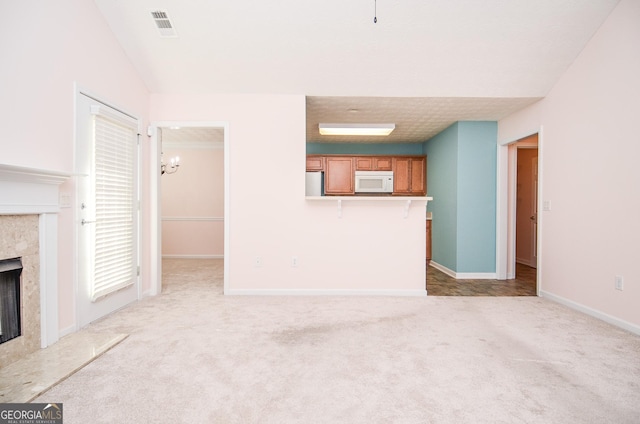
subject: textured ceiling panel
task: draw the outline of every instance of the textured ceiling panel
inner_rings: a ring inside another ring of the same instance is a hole
[[[195,145],[199,144],[224,143],[224,132],[223,128],[195,127],[182,127],[178,129],[168,128],[161,128],[161,139],[162,143],[169,143],[174,144],[181,143]]]
[[[409,98],[351,97],[307,97],[307,121],[306,138],[307,142],[334,143],[339,142],[362,143],[407,143],[422,142],[427,140],[457,121],[496,121],[540,99],[538,98]],[[388,136],[331,136],[319,135],[318,123],[395,123],[396,129]]]

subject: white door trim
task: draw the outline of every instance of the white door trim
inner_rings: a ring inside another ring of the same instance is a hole
[[[496,273],[497,279],[505,279],[510,278],[510,271],[515,272],[515,232],[513,228],[515,223],[515,199],[510,193],[515,189],[515,182],[516,174],[514,169],[508,165],[516,155],[510,151],[510,145],[528,136],[538,133],[538,203],[537,208],[538,214],[537,237],[537,293],[539,297],[543,282],[541,277],[543,264],[542,250],[543,246],[542,231],[544,218],[542,214],[544,180],[543,175],[543,147],[544,143],[543,128],[541,125],[538,130],[498,145],[497,154],[497,174],[496,237]]]

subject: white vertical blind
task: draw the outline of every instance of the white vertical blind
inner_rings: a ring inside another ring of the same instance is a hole
[[[93,281],[91,296],[92,301],[133,284],[135,280],[134,244],[135,240],[134,205],[134,165],[137,134],[133,126],[100,114],[94,116],[94,137],[95,143],[92,182],[95,195],[95,221],[93,237],[94,254],[92,264]]]

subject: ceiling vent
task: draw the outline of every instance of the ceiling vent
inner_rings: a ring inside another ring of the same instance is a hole
[[[168,38],[172,38],[177,37],[177,33],[174,28],[166,12],[164,11],[152,11],[151,14],[154,21],[159,31],[161,37]]]

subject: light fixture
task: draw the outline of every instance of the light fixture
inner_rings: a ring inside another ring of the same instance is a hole
[[[388,136],[395,128],[395,124],[391,123],[381,124],[355,124],[319,123],[319,131],[321,135],[353,135],[376,136]]]
[[[168,164],[165,164],[161,158],[161,175],[165,174],[172,174],[178,171],[178,169],[180,165],[180,160],[179,156],[176,156],[171,158]]]

